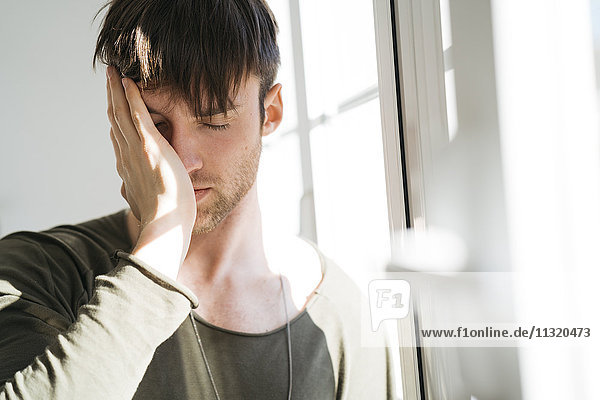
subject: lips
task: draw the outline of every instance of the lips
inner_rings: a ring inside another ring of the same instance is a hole
[[[195,197],[197,201],[203,198],[207,194],[210,189],[211,188],[197,188],[199,189],[194,188]]]

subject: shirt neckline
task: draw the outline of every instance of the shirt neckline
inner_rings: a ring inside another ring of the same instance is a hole
[[[263,337],[273,335],[279,332],[286,330],[287,324],[282,325],[266,332],[246,332],[233,330],[218,326],[211,323],[207,321],[198,314],[192,309],[192,314],[195,320],[210,329],[221,332],[236,336],[251,337]],[[303,317],[308,313],[308,305],[297,315],[289,321],[290,326]]]

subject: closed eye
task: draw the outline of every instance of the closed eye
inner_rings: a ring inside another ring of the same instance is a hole
[[[164,122],[157,122],[159,123],[155,123],[154,125],[159,132],[164,136],[166,133],[166,131],[168,128],[167,124]]]
[[[216,131],[222,131],[227,129],[231,126],[230,125],[229,123],[221,124],[217,124],[201,123],[201,125],[209,129]],[[167,134],[168,127],[167,123],[163,122],[158,122],[154,124],[156,128],[163,136]]]
[[[202,123],[202,125],[212,130],[219,131],[226,130],[230,125],[229,123],[221,124],[214,124]]]

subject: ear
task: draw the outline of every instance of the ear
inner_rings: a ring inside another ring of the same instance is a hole
[[[277,83],[266,94],[264,101],[265,116],[263,124],[262,136],[266,136],[275,131],[281,122],[283,115],[283,106],[281,92],[282,84]]]

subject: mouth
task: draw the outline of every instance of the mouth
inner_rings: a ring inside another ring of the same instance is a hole
[[[204,197],[205,197],[208,192],[209,192],[210,188],[194,188],[194,190],[196,201],[198,201]]]

